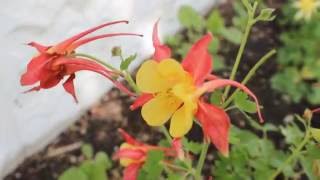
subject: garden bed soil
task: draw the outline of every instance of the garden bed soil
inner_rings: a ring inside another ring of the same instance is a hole
[[[118,128],[122,128],[142,141],[153,144],[157,143],[163,136],[158,129],[148,127],[141,117],[139,110],[130,112],[129,107],[133,100],[116,89],[112,89],[96,104],[83,114],[81,118],[72,125],[43,150],[26,159],[17,169],[6,177],[5,180],[16,180],[20,179],[25,180],[55,180],[65,170],[71,166],[79,164],[84,158],[81,154],[80,147],[82,143],[89,143],[93,146],[95,151],[105,151],[111,156],[123,141],[117,130]],[[248,87],[256,94],[264,108],[263,113],[267,121],[276,124],[281,124],[285,116],[292,113],[302,113],[305,107],[309,107],[307,103],[303,103],[298,105],[291,104],[284,100],[280,94],[272,90],[270,86],[270,79],[277,69],[277,65],[274,56],[259,70],[252,80],[248,83]],[[270,50],[279,46],[279,35],[281,31],[275,22],[269,22],[267,23],[260,23],[254,27],[243,58],[243,62],[237,74],[237,79],[241,80],[255,63],[266,53]],[[237,47],[229,47],[230,51],[222,54],[225,58],[228,66],[232,67],[237,51]],[[243,116],[235,111],[230,112],[232,123],[240,127],[245,127],[245,121]],[[118,163],[114,163],[114,167],[108,173],[111,179],[121,179],[121,168]],[[205,175],[210,176],[210,167],[213,163],[214,157],[213,153],[209,153],[204,171]],[[192,139],[197,140],[201,140],[202,133],[200,128],[195,128],[187,135]],[[225,17],[232,17],[232,9],[229,2],[220,6]],[[272,134],[272,137],[280,149],[281,147],[281,137]],[[270,1],[271,5],[279,6],[279,4],[275,4]],[[212,146],[210,152],[216,151]],[[220,76],[226,76],[223,72]]]

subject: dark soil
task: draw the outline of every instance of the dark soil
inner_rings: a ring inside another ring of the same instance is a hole
[[[139,111],[130,111],[129,106],[133,100],[114,89],[103,97],[101,101],[89,110],[74,124],[64,132],[42,151],[25,160],[15,171],[5,178],[5,180],[15,180],[19,179],[26,180],[51,180],[55,179],[66,169],[71,166],[79,163],[83,158],[80,152],[80,148],[75,143],[91,143],[96,151],[105,151],[111,156],[122,141],[123,141],[116,130],[121,127],[142,141],[153,144],[163,137],[157,129],[148,127],[142,119]],[[248,87],[255,93],[264,107],[263,112],[266,120],[275,124],[281,124],[286,115],[294,112],[301,113],[308,104],[293,105],[284,100],[281,95],[275,92],[271,89],[269,81],[272,76],[277,70],[277,65],[274,56],[259,70],[254,78],[248,83]],[[260,58],[271,49],[276,48],[280,45],[278,37],[281,31],[275,22],[270,22],[259,24],[253,28],[251,37],[248,44],[239,70],[237,76],[237,80],[241,80],[255,63]],[[221,52],[226,60],[228,65],[232,66],[237,52],[237,47],[226,44],[229,48],[229,52]],[[233,123],[241,127],[245,127],[245,122],[244,117],[236,112],[230,113]],[[200,140],[202,135],[201,129],[195,128],[187,135],[193,139]],[[233,12],[229,2],[221,6],[225,17],[231,17]],[[122,173],[117,165],[109,174],[112,179],[120,179]],[[67,149],[71,145],[75,145],[74,149],[59,154],[51,155],[62,149]],[[207,159],[207,164],[211,166],[214,157],[212,152]],[[271,6],[279,7],[280,1],[275,2],[269,1]],[[206,175],[210,175],[210,166],[206,166],[204,170]],[[279,144],[281,137],[273,136],[275,142]],[[212,147],[210,151],[215,151]],[[224,74],[219,75],[224,76]]]

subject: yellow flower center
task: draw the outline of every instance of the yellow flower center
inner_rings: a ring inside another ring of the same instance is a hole
[[[137,84],[141,91],[145,93],[151,93],[156,96],[142,107],[142,116],[147,123],[152,126],[161,126],[171,118],[170,133],[173,137],[180,137],[186,134],[192,127],[193,116],[197,109],[197,102],[198,98],[192,77],[188,72],[184,71],[183,67],[176,61],[172,59],[165,59],[158,63],[157,61],[150,60],[143,63],[137,74]]]
[[[120,164],[125,167],[129,166],[130,164],[139,162],[139,161],[128,158],[121,158],[120,160]],[[122,143],[120,147],[120,151],[122,149],[130,149],[132,150],[136,149],[134,146],[127,143]]]
[[[301,18],[310,19],[312,15],[320,5],[320,3],[315,0],[300,0],[295,3],[294,4],[294,5],[299,11],[296,16],[296,18]]]

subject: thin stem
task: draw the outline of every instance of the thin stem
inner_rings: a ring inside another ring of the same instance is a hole
[[[196,169],[196,171],[195,176],[196,180],[200,180],[202,179],[201,176],[202,168],[203,168],[207,153],[208,149],[210,144],[204,139],[201,152],[198,162]]]
[[[98,58],[91,55],[86,54],[82,53],[76,53],[72,55],[76,56],[85,57],[95,61],[103,65],[112,70],[118,71],[120,70],[118,70],[111,65],[103,61]]]
[[[229,111],[233,109],[236,109],[238,107],[236,106],[231,106],[229,107],[224,109],[225,111]]]
[[[245,47],[247,43],[248,38],[251,30],[251,28],[253,25],[253,16],[249,14],[248,21],[246,27],[244,35],[242,38],[239,50],[238,51],[236,59],[234,64],[229,78],[230,80],[234,80],[235,78],[235,76],[242,58]],[[230,86],[227,86],[224,92],[223,97],[225,98],[227,97],[230,90]]]
[[[141,93],[140,92],[140,90],[136,84],[132,77],[128,71],[126,71],[125,70],[124,77],[128,83],[137,94]]]
[[[308,143],[311,136],[310,135],[309,127],[306,132],[306,134],[303,140],[293,152],[279,168],[278,166],[278,169],[273,173],[269,179],[272,180],[274,180],[284,169],[287,165],[291,163],[294,159],[295,158],[299,155],[303,147]]]
[[[171,164],[167,162],[162,161],[161,163],[167,167],[177,170],[184,171],[188,172],[189,170],[189,169],[179,166],[172,164]]]
[[[172,141],[172,139],[167,129],[163,124],[162,126],[160,126],[161,131],[162,131],[166,138],[169,143],[173,142]]]
[[[241,84],[245,85],[253,76],[260,67],[268,60],[269,60],[271,56],[273,56],[276,52],[277,51],[273,49],[266,54],[259,60],[258,61],[252,68],[245,77],[241,83]],[[225,108],[231,103],[236,94],[236,93],[240,91],[240,89],[238,89],[233,92],[233,93],[225,102],[222,107]]]

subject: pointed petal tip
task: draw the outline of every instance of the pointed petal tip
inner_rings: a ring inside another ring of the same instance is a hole
[[[224,152],[221,152],[221,153],[225,158],[229,158],[229,150],[228,150]]]

